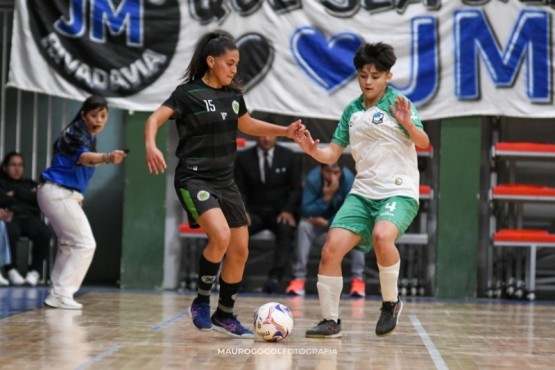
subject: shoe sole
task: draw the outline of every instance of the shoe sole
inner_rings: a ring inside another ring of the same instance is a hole
[[[194,327],[199,330],[202,331],[210,331],[214,328],[212,326],[208,328],[200,328],[196,326],[193,320],[191,309],[191,307],[189,307],[188,310],[189,317],[191,318],[191,322],[193,326]]]
[[[230,332],[224,328],[213,324],[213,330],[218,332],[223,333],[229,336],[240,339],[252,339],[254,338],[254,334],[250,334],[238,335]]]
[[[384,337],[392,334],[395,330],[399,321],[399,318],[402,312],[403,307],[403,303],[404,302],[400,301],[400,307],[399,311],[397,315],[397,319],[394,328],[388,332],[380,334],[379,335],[376,331],[376,336],[380,337]]]
[[[47,302],[47,300],[43,301],[44,305],[50,308],[64,309],[71,310],[82,310],[82,306],[80,307],[70,307],[57,305],[50,303]]]
[[[340,332],[339,333],[327,335],[319,334],[311,334],[305,333],[305,337],[308,338],[324,339],[328,338],[332,339],[333,338],[339,338],[343,336],[343,334],[344,333]]]

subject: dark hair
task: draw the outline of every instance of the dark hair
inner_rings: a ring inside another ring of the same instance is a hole
[[[376,43],[365,43],[359,47],[354,57],[354,65],[357,70],[362,69],[366,64],[374,65],[379,72],[389,72],[395,63],[397,58],[396,58],[393,47],[391,45],[381,42]]]
[[[12,152],[7,153],[4,158],[2,162],[2,169],[7,166],[13,157],[21,157],[24,163],[24,159],[23,156],[21,153],[14,151],[10,151]]]
[[[104,97],[96,95],[91,95],[85,100],[76,115],[71,122],[72,123],[78,121],[81,116],[81,114],[85,114],[91,111],[103,108],[108,110],[108,105],[107,101]]]
[[[194,80],[201,79],[208,70],[208,66],[206,60],[208,56],[217,57],[221,56],[231,50],[238,50],[238,47],[230,34],[222,30],[218,30],[204,35],[197,41],[194,53],[183,77],[184,82],[188,82]],[[236,74],[228,87],[233,90],[237,91],[241,91],[242,87],[237,74]]]

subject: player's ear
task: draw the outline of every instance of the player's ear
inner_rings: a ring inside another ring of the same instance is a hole
[[[214,66],[215,62],[214,57],[209,55],[209,57],[208,55],[206,59],[207,67],[208,65],[209,69],[212,69]]]
[[[393,75],[391,71],[388,71],[386,75],[386,79],[388,83],[389,82],[392,80]]]

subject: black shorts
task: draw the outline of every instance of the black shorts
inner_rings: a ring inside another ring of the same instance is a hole
[[[248,225],[245,207],[242,198],[240,191],[235,183],[224,187],[217,187],[205,181],[192,179],[194,180],[188,180],[183,183],[183,187],[176,187],[176,193],[181,203],[187,214],[190,226],[198,229],[197,218],[210,209],[216,208],[220,208],[226,218],[229,227],[233,228]]]

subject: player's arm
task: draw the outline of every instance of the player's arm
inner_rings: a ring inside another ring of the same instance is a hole
[[[144,133],[145,137],[145,144],[146,160],[149,171],[151,173],[159,174],[164,172],[167,166],[162,152],[157,148],[156,139],[157,132],[159,127],[172,117],[175,111],[168,106],[162,105],[148,117],[145,123],[145,129]]]
[[[115,150],[111,152],[102,153],[90,152],[85,152],[80,155],[78,160],[80,164],[86,166],[91,167],[95,167],[102,164],[119,164],[122,162],[126,155],[125,151],[121,150]]]
[[[257,119],[251,117],[248,112],[238,118],[238,127],[240,131],[246,134],[254,136],[282,136],[294,139],[296,132],[302,130],[305,128],[300,119],[292,123],[288,126],[282,126],[274,124]]]
[[[304,130],[302,131],[298,131],[295,140],[298,143],[302,150],[319,162],[329,164],[336,163],[343,153],[345,148],[333,142],[328,145],[324,147],[319,147],[319,139],[314,140],[308,130]]]

